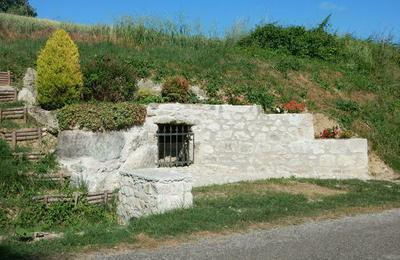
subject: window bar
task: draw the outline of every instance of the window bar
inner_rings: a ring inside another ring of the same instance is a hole
[[[178,150],[178,141],[179,137],[178,135],[179,131],[178,130],[178,126],[176,126],[176,132],[175,147],[175,151],[176,157],[175,166],[177,166],[178,162],[179,151]]]
[[[172,165],[172,140],[173,135],[172,131],[172,127],[170,124],[169,131],[169,142],[170,140],[169,145],[169,159],[170,159],[169,163],[169,167],[173,166]]]
[[[195,155],[194,156],[195,152],[195,139],[194,134],[192,134],[193,140],[193,144],[192,159],[192,163],[194,163],[194,159]]]
[[[161,133],[163,136],[163,167],[165,167],[165,162],[166,164],[165,157],[165,147],[166,139],[165,141],[166,137],[166,134],[165,136],[166,131],[166,127],[164,125],[163,130],[163,132]]]

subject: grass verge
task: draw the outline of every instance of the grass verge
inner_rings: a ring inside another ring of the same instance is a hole
[[[263,226],[273,223],[297,223],[307,218],[315,218],[321,216],[333,216],[371,209],[396,207],[400,207],[400,184],[381,181],[336,180],[294,179],[272,179],[270,180],[213,186],[193,189],[194,207],[187,209],[179,209],[164,214],[151,216],[134,220],[125,227],[106,221],[100,221],[77,227],[65,227],[60,231],[64,232],[64,237],[60,239],[27,243],[15,240],[11,235],[0,246],[0,254],[12,258],[35,257],[42,257],[67,254],[79,250],[92,250],[101,247],[108,248],[123,244],[134,247],[143,244],[143,237],[150,241],[162,241],[193,236],[197,234],[227,232],[244,230],[256,226]]]

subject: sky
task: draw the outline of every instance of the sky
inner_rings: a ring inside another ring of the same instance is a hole
[[[332,14],[331,23],[331,30],[341,34],[350,33],[358,37],[365,38],[372,36],[380,37],[389,35],[393,35],[396,42],[400,42],[400,0],[333,0],[327,1],[317,0],[193,0],[30,0],[40,18],[45,18],[68,22],[91,24],[111,24],[123,16],[141,17],[148,16],[175,20],[183,15],[188,23],[201,24],[204,32],[216,31],[222,33],[237,23],[244,22],[251,28],[263,21],[268,22],[277,22],[283,25],[303,25],[307,27],[315,26],[324,19],[327,15]]]

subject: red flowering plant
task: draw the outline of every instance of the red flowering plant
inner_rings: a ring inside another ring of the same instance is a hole
[[[320,134],[320,138],[325,139],[335,138],[339,138],[341,135],[341,130],[339,126],[334,126],[336,127],[324,129]]]
[[[304,112],[305,108],[305,104],[300,102],[298,102],[295,100],[291,100],[291,101],[285,104],[283,104],[283,109],[289,113],[299,113]]]

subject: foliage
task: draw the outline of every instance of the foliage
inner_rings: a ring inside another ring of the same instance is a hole
[[[138,234],[143,234],[153,239],[166,239],[176,237],[185,237],[185,235],[201,232],[220,232],[245,229],[257,223],[281,223],[282,219],[290,218],[293,223],[308,217],[315,217],[333,212],[341,214],[345,213],[350,214],[360,212],[363,208],[374,207],[398,207],[400,199],[400,185],[392,182],[378,181],[343,180],[299,179],[276,179],[203,187],[193,188],[194,204],[192,208],[174,210],[163,214],[154,215],[133,220],[127,227],[122,227],[106,220],[81,226],[63,227],[64,237],[60,239],[30,243],[25,243],[10,239],[3,241],[0,251],[4,256],[23,257],[28,258],[34,256],[41,258],[48,256],[59,255],[93,247],[97,249],[99,246],[114,247],[120,243],[136,244]],[[305,183],[321,186],[338,191],[340,193],[332,195],[321,194],[311,200],[306,194],[295,194],[278,190],[274,191],[265,187],[272,185],[301,185]]]
[[[9,146],[4,140],[0,139],[0,197],[6,197],[12,194],[20,193],[25,189],[30,187],[30,180],[24,176],[20,175],[19,172],[28,170],[28,162],[24,160],[15,160],[11,150]]]
[[[37,16],[37,14],[34,8],[29,4],[28,0],[0,0],[0,12],[4,12],[18,15],[29,16],[33,16],[33,17]]]
[[[287,103],[282,106],[285,111],[289,113],[299,113],[304,112],[305,108],[305,104],[303,103],[298,102],[295,100],[291,100],[291,101]]]
[[[340,54],[341,46],[336,36],[325,31],[325,27],[319,27],[315,29],[309,29],[309,30],[302,26],[295,26],[283,27],[273,23],[271,24],[259,25],[254,31],[239,41],[239,44],[244,47],[256,46],[265,49],[270,49],[279,50],[296,56],[316,58],[324,60],[330,60],[335,59],[338,54]]]
[[[146,108],[142,105],[124,102],[125,103],[90,103],[74,104],[66,106],[58,111],[57,112],[57,116],[60,128],[62,130],[78,128],[83,129],[87,129],[93,131],[104,131],[124,129],[137,125],[143,124],[146,117]]]
[[[78,101],[81,95],[83,82],[80,67],[80,61],[78,48],[67,33],[63,30],[57,30],[49,39],[46,43],[45,47],[41,50],[37,60],[37,82],[38,102],[43,108],[50,109],[60,108],[65,105]]]
[[[323,139],[327,139],[338,138],[340,135],[341,131],[340,127],[336,126],[331,128],[325,129],[321,132],[319,137]]]
[[[354,133],[350,130],[345,129],[338,126],[334,126],[336,127],[332,127],[332,129],[326,129],[322,132],[320,134],[319,138],[332,138],[347,139],[352,138],[354,135]]]
[[[96,56],[84,68],[84,98],[87,100],[94,99],[99,101],[114,102],[128,101],[133,99],[136,89],[136,79],[134,70],[126,64],[119,62],[113,58],[108,56]]]
[[[351,100],[338,99],[336,102],[336,105],[337,109],[348,112],[358,112],[360,109],[357,103]]]
[[[48,229],[53,228],[58,228],[68,226],[77,226],[88,223],[96,223],[102,221],[106,222],[111,221],[116,221],[115,210],[113,207],[109,207],[102,205],[96,205],[88,203],[84,198],[75,205],[71,202],[59,202],[48,205],[38,202],[30,202],[29,205],[23,208],[18,215],[18,217],[15,221],[15,225],[19,227],[28,228],[38,226]]]
[[[7,226],[9,221],[7,216],[7,212],[3,209],[0,206],[0,230],[4,229]]]
[[[186,103],[188,102],[189,90],[189,84],[188,80],[181,76],[173,76],[175,77],[170,77],[166,79],[166,80],[162,86],[161,96],[170,102],[175,102]]]
[[[400,121],[400,95],[398,86],[400,71],[400,49],[390,38],[384,35],[372,36],[368,39],[358,39],[351,35],[336,36],[342,49],[334,61],[327,61],[316,58],[305,57],[284,53],[280,50],[265,49],[255,46],[242,48],[222,39],[199,37],[184,37],[179,32],[176,24],[168,30],[166,24],[146,23],[142,27],[137,23],[123,22],[120,27],[111,29],[107,26],[88,26],[76,24],[67,24],[54,21],[4,14],[0,14],[0,70],[11,70],[15,76],[14,82],[20,83],[26,68],[35,66],[36,53],[44,46],[44,38],[56,28],[65,28],[78,43],[81,55],[83,68],[97,55],[109,56],[118,62],[128,64],[139,75],[152,78],[157,81],[163,81],[170,76],[183,75],[194,84],[204,87],[209,97],[208,103],[221,104],[223,93],[231,93],[236,96],[243,95],[251,103],[263,103],[252,99],[252,91],[264,93],[274,99],[272,105],[286,103],[293,99],[303,100],[310,112],[323,113],[339,121],[341,125],[363,138],[367,138],[372,147],[385,162],[396,170],[400,170],[400,132],[398,128]],[[339,99],[356,102],[360,110],[352,112],[344,111],[336,104]],[[164,35],[155,32],[167,32]],[[148,32],[148,28],[155,29]]]
[[[258,104],[262,106],[265,111],[266,111],[271,108],[272,108],[274,101],[274,97],[265,89],[261,88],[257,88],[253,87],[255,88],[248,88],[246,95],[248,101],[253,104]]]
[[[158,103],[162,103],[164,102],[164,98],[158,93],[148,88],[142,88],[138,90],[136,99],[135,100],[137,103],[142,104]]]

